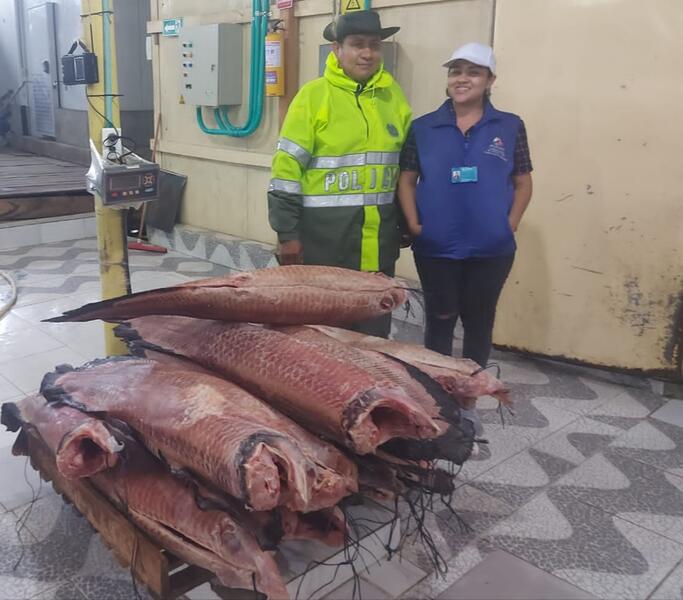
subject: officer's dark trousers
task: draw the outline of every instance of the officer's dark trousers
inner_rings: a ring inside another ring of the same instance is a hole
[[[461,319],[464,331],[463,357],[471,359],[485,367],[490,354],[497,302],[514,260],[514,255],[488,258],[475,258],[459,260],[414,256],[424,294],[426,314],[425,347],[446,355],[452,355],[453,335],[457,319]]]
[[[390,313],[377,318],[348,325],[344,328],[377,337],[388,338],[391,330],[392,314]],[[382,271],[382,272],[390,277],[395,276],[395,267],[393,266]]]

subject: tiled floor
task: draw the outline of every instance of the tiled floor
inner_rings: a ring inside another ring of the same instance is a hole
[[[516,400],[515,412],[502,425],[495,403],[483,400],[480,408],[489,444],[461,470],[452,506],[469,527],[462,529],[446,506],[437,502],[427,521],[433,544],[448,569],[444,576],[435,576],[429,553],[419,544],[407,545],[400,555],[361,574],[360,593],[364,600],[391,598],[651,598],[661,600],[683,597],[683,402],[659,397],[647,381],[521,358],[513,354],[493,353]],[[129,572],[118,566],[89,525],[39,480],[24,458],[12,457],[9,449],[15,435],[1,431],[0,442],[0,599],[39,598],[76,599],[135,598]],[[98,298],[100,288],[94,238],[0,251],[0,269],[13,273],[20,293],[16,306],[0,323],[0,403],[36,390],[44,373],[60,363],[79,364],[105,353],[100,323],[48,324],[40,320]],[[272,255],[258,244],[239,246],[233,240],[208,242],[194,233],[167,240],[174,249],[165,255],[130,253],[133,289],[137,291],[270,263]],[[419,341],[419,306],[407,322],[395,322],[396,337]],[[330,593],[327,598],[349,598],[353,593],[352,581]],[[193,599],[215,598],[207,585],[186,594]],[[0,281],[0,305],[7,291]]]

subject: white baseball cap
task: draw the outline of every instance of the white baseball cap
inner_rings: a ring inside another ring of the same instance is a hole
[[[453,53],[450,58],[443,66],[446,67],[451,67],[454,62],[458,60],[465,60],[477,65],[487,67],[495,76],[496,68],[496,61],[493,50],[490,46],[483,44],[474,42],[468,43],[456,49]]]

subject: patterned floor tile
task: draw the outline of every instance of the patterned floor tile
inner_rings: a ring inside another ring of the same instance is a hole
[[[39,389],[44,374],[54,369],[56,365],[68,363],[74,365],[79,365],[85,362],[85,357],[68,347],[64,346],[52,350],[17,359],[13,359],[0,363],[0,374],[23,392],[27,394]]]
[[[66,295],[73,296],[73,295],[100,294],[100,279],[98,274],[91,275],[70,275],[59,281],[59,285],[38,284],[31,286],[18,284],[18,297],[16,305],[18,307],[26,306],[51,300],[57,300]]]
[[[650,597],[650,600],[683,600],[683,562],[681,562],[653,593]]]
[[[26,578],[6,576],[0,576],[0,600],[52,600],[57,592],[58,588],[53,582],[47,582]]]
[[[651,417],[660,421],[683,428],[683,400],[669,399],[664,406],[652,413]]]
[[[625,390],[616,396],[612,398],[590,412],[591,416],[597,416],[620,417],[634,419],[641,419],[645,418],[652,412],[663,405],[664,400],[656,395],[646,391],[632,390]]]
[[[579,464],[589,457],[601,450],[617,437],[624,433],[623,429],[586,417],[580,417],[555,433],[534,444],[532,451],[540,452],[557,458],[570,465],[575,465]]]
[[[505,415],[505,423],[501,425],[499,412],[491,409],[483,409],[479,411],[484,424],[484,436],[490,443],[479,446],[484,450],[480,455],[466,462],[460,475],[467,480],[471,480],[525,449],[563,428],[578,418],[576,414],[559,408],[553,404],[548,404],[543,397],[518,402],[515,407],[515,415]]]
[[[16,273],[27,273],[37,277],[47,277],[56,275],[83,274],[90,272],[97,272],[99,268],[98,253],[94,251],[72,248],[59,257],[44,259],[27,256],[18,258],[12,263],[8,264],[5,268]]]
[[[37,498],[53,494],[50,486],[41,481],[37,473],[30,465],[26,457],[20,456],[12,456],[9,446],[0,449],[0,472],[2,476],[2,484],[0,488],[0,502],[8,509],[12,510],[23,506]]]
[[[66,575],[59,566],[65,566],[56,552],[55,556],[48,556],[42,551],[42,546],[22,524],[22,519],[13,513],[0,514],[0,597],[14,600],[35,597],[54,598],[57,586],[67,583]],[[54,563],[56,568],[49,564]],[[54,554],[56,549],[52,548]]]
[[[87,303],[97,301],[101,298],[101,291],[97,289],[85,294],[81,294],[62,296],[26,306],[14,308],[11,314],[15,314],[31,324],[35,324],[41,327],[49,327],[51,324],[41,323],[42,320],[61,315],[65,311],[77,308]]]
[[[66,507],[59,514],[52,527],[40,532],[40,536],[35,543],[26,546],[24,555],[16,572],[23,576],[44,581],[51,581],[58,583],[75,575],[85,562],[87,555],[88,543],[94,532],[88,522],[84,519],[75,515],[71,508]],[[40,505],[35,513],[31,512],[30,516],[22,518],[29,521],[42,513]],[[35,525],[30,531],[32,535],[36,532]],[[26,514],[22,512],[19,519]]]
[[[630,459],[613,451],[608,450],[589,459],[556,483],[557,487],[578,500],[591,505],[683,544],[683,478],[653,468],[647,464]]]
[[[6,333],[0,335],[0,363],[10,360],[16,359],[20,359],[35,353],[48,351],[62,346],[62,343],[37,328],[31,327]]]
[[[512,412],[504,411],[502,418],[499,410],[490,408],[481,408],[481,418],[483,423],[502,424],[506,426],[543,430],[538,432],[530,432],[530,441],[537,441],[540,436],[545,437],[554,431],[563,427],[577,418],[575,412],[568,410],[570,404],[575,400],[569,395],[562,404],[557,402],[557,398],[546,396],[543,390],[548,386],[534,386],[535,390],[525,389],[523,394],[516,393],[523,387],[529,388],[533,386],[524,386],[512,385],[510,393],[513,400]]]
[[[493,528],[480,543],[485,547],[503,549],[601,598],[645,598],[683,556],[683,546],[631,523],[613,516],[583,502],[578,502],[563,489],[550,489],[536,497],[516,513]]]
[[[154,600],[142,583],[138,582],[133,582],[132,578],[124,579],[105,577],[88,577],[74,576],[73,581],[86,599],[91,600],[116,600],[129,599]]]
[[[494,551],[459,580],[439,596],[439,600],[467,599],[472,600],[489,600],[493,598],[497,600],[591,600],[593,596],[542,570],[504,551]]]
[[[98,321],[65,323],[41,323],[40,326],[44,332],[64,345],[73,350],[87,360],[106,356],[105,339],[105,332],[104,325],[101,321],[97,320]]]
[[[543,385],[550,384],[550,377],[545,373],[532,360],[516,360],[508,358],[509,359],[496,361],[500,369],[500,379],[507,384]]]
[[[73,582],[67,580],[67,582],[50,589],[46,592],[44,596],[38,596],[35,598],[31,598],[31,600],[88,600]]]
[[[16,315],[13,310],[0,319],[0,335],[10,332],[23,329],[29,326],[28,322]],[[0,303],[4,303],[4,299],[0,297]]]
[[[464,575],[479,564],[485,559],[487,552],[480,550],[475,544],[469,544],[462,547],[452,556],[448,560],[445,564],[447,571],[442,575],[435,573],[430,574],[417,585],[406,592],[402,597],[404,600],[423,600],[429,598],[436,598],[445,591]]]
[[[428,575],[426,572],[406,560],[401,560],[400,557],[394,557],[393,560],[382,562],[369,568],[368,571],[361,573],[361,578],[373,584],[381,590],[386,593],[389,598],[395,598],[405,593]],[[369,596],[363,595],[363,597],[370,598]]]
[[[335,590],[324,596],[324,600],[347,600],[351,599],[382,600],[391,600],[393,597],[370,581],[361,578],[359,581],[350,580]]]
[[[0,402],[4,402],[21,395],[21,390],[20,390],[4,377],[0,376]]]
[[[81,542],[86,541],[86,546],[93,532],[86,519],[84,519],[72,505],[65,503],[62,497],[55,492],[35,502],[31,512],[24,520],[26,527],[38,541],[43,541],[58,534],[67,537],[79,535],[82,537]],[[48,483],[44,483],[47,488],[52,486]]]
[[[4,426],[0,426],[0,448],[1,456],[8,456],[15,441],[17,437],[17,433],[6,430]],[[22,395],[14,398],[3,399],[2,402],[14,402],[20,400],[25,396]]]
[[[517,454],[491,469],[477,476],[472,483],[493,483],[505,486],[509,486],[527,488],[540,488],[544,487],[550,483],[550,478],[547,473],[533,456],[526,450]]]
[[[617,453],[648,464],[661,469],[665,469],[675,473],[683,468],[683,428],[653,419],[649,419],[640,422],[623,435],[615,439],[609,446]]]

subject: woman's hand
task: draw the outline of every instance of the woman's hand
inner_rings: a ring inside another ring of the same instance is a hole
[[[407,227],[410,233],[413,237],[418,237],[422,232],[422,226],[420,223],[416,222],[408,222]]]
[[[516,232],[521,221],[523,215],[531,199],[533,186],[531,173],[517,174],[513,177],[514,189],[514,200],[509,215],[509,222],[512,232]]]

